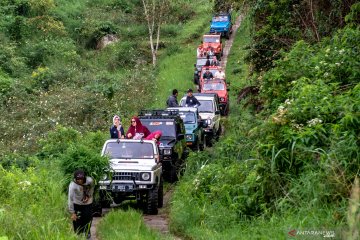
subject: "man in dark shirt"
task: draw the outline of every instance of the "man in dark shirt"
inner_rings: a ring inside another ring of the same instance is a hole
[[[211,73],[209,70],[209,68],[206,68],[206,70],[204,74],[203,75],[203,79],[208,80],[212,79],[213,77],[212,71]]]
[[[186,107],[197,107],[201,105],[199,101],[194,97],[196,96],[193,96],[193,92],[192,89],[188,89],[185,104]]]
[[[179,106],[178,103],[177,99],[178,91],[177,89],[174,89],[171,96],[168,97],[170,98],[168,98],[166,103],[167,105],[167,107],[177,107]]]

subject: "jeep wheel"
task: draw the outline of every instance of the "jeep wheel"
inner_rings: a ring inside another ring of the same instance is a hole
[[[156,215],[158,212],[158,186],[155,186],[154,188],[148,191],[146,198],[146,213],[152,215]]]
[[[225,36],[227,40],[228,39],[230,38],[230,34],[229,31],[228,31]]]
[[[158,192],[158,208],[162,208],[163,206],[163,178],[161,175],[160,180],[160,182]]]
[[[203,141],[200,145],[199,143],[199,147],[200,151],[203,151],[205,148],[205,141]]]
[[[172,183],[176,182],[177,180],[177,170],[175,165],[172,165],[170,171],[169,176],[170,174],[169,178],[169,182]]]

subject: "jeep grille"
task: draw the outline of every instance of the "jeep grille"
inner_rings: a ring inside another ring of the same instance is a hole
[[[135,180],[139,181],[140,179],[140,173],[138,172],[115,172],[113,175],[113,180],[131,180],[129,181],[133,180],[133,176],[135,179]]]

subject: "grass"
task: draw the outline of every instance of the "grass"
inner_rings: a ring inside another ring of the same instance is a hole
[[[174,88],[178,89],[179,92],[178,101],[188,88],[195,88],[193,81],[194,64],[196,61],[196,49],[200,42],[200,36],[207,31],[210,12],[209,4],[203,4],[197,3],[200,5],[196,8],[197,14],[196,12],[197,17],[186,23],[186,25],[182,26],[182,30],[178,37],[171,42],[170,44],[179,45],[181,49],[172,55],[163,57],[159,59],[158,71],[155,89],[154,99],[150,106],[153,108],[162,108],[166,107],[166,101],[169,95],[171,95]],[[205,2],[204,0],[199,2]]]
[[[39,164],[37,169],[30,169],[24,172],[18,169],[5,170],[0,167],[0,189],[2,193],[0,197],[0,237],[6,237],[9,239],[69,239],[78,239],[73,232],[70,217],[66,209],[66,197],[63,192],[63,183],[61,175],[56,164],[51,164],[44,166]]]
[[[165,236],[161,236],[161,234],[155,231],[150,229],[144,224],[142,216],[140,213],[131,209],[125,212],[123,211],[112,211],[105,216],[101,221],[98,228],[98,234],[101,240],[107,240],[117,239],[136,240],[143,240],[172,239]]]

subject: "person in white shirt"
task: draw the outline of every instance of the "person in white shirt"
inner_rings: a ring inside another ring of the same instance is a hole
[[[215,79],[223,79],[221,80],[225,79],[225,73],[221,70],[223,69],[219,69],[215,74]]]

